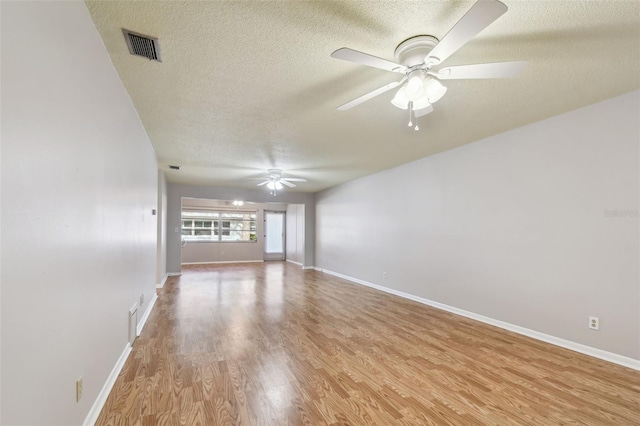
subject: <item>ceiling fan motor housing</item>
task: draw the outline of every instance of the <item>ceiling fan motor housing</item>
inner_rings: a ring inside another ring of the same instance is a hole
[[[269,177],[276,179],[277,179],[281,178],[282,170],[280,169],[268,169],[267,172]]]
[[[423,64],[428,54],[436,45],[439,41],[437,38],[429,35],[418,35],[410,38],[400,43],[396,48],[394,54],[397,62],[409,68]]]

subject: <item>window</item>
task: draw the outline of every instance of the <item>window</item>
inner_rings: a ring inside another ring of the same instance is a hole
[[[235,211],[231,212],[221,211],[182,211],[182,238],[187,241],[257,241],[256,226],[256,212],[247,212]]]

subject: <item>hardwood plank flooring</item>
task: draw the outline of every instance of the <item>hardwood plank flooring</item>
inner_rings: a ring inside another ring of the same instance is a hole
[[[228,264],[185,267],[181,276],[170,278],[160,292],[155,308],[115,384],[96,425],[552,425],[569,424],[592,425],[640,425],[640,372],[628,369],[314,271],[301,270],[298,266],[281,262],[247,264]]]

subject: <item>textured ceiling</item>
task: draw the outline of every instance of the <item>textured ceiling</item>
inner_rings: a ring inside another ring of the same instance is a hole
[[[444,66],[528,59],[528,68],[516,79],[443,81],[449,90],[430,114],[419,119],[420,132],[407,128],[407,113],[390,105],[394,90],[348,111],[337,111],[335,107],[397,79],[399,75],[331,58],[330,53],[343,46],[391,60],[397,43],[417,34],[429,34],[441,39],[475,2],[463,1],[363,2],[256,2],[240,1],[190,2],[90,1],[87,5],[116,68],[138,112],[169,181],[235,187],[254,187],[257,181],[248,179],[266,174],[268,168],[283,168],[285,176],[307,178],[294,190],[313,192],[368,174],[411,161],[640,88],[640,1],[504,1],[510,10],[447,60]],[[162,64],[129,54],[121,28],[160,38]],[[182,166],[180,171],[168,170],[169,163]]]

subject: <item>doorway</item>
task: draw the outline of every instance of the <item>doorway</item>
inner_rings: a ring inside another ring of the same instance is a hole
[[[265,247],[264,260],[284,260],[285,256],[285,225],[285,212],[265,211],[264,214],[264,229]]]

